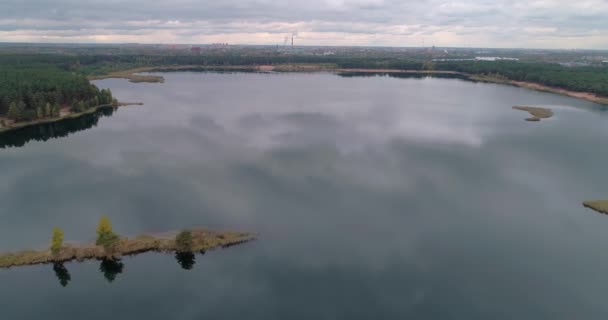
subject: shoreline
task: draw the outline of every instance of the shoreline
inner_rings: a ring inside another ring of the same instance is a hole
[[[469,79],[480,82],[510,85],[523,88],[530,89],[536,91],[553,93],[580,99],[603,105],[608,105],[608,97],[599,96],[595,94],[588,92],[576,91],[555,87],[548,86],[532,82],[510,80],[510,79],[489,76],[477,75],[468,75]]]
[[[229,66],[188,65],[144,67],[112,72],[105,75],[88,76],[88,80],[100,80],[114,78],[118,78],[127,79],[131,82],[136,83],[146,82],[153,83],[164,83],[164,77],[155,75],[138,75],[135,73],[148,72],[195,71],[232,70],[237,71],[242,70],[261,72],[322,72],[345,73],[351,72],[356,73],[380,73],[403,74],[433,74],[456,75],[462,76],[469,80],[478,82],[502,84],[515,86],[543,92],[548,92],[580,99],[603,105],[608,105],[608,97],[599,96],[595,94],[588,92],[575,91],[561,88],[548,86],[533,82],[517,81],[499,77],[466,73],[457,71],[441,70],[418,70],[384,69],[346,68],[337,68],[333,65],[311,64],[281,64],[277,65],[253,65]]]
[[[144,105],[140,102],[132,103],[124,102],[120,102],[116,105],[108,104],[104,105],[100,105],[81,112],[76,113],[70,112],[67,114],[62,116],[50,118],[37,119],[32,121],[18,122],[5,126],[0,126],[0,134],[24,128],[26,127],[57,122],[68,119],[78,118],[85,115],[93,113],[103,108],[110,108],[108,107],[116,108],[133,105]]]
[[[470,74],[456,71],[440,70],[411,70],[389,69],[336,69],[333,71],[342,72],[373,73],[392,73],[415,74],[438,74],[459,75],[465,77],[469,80],[479,82],[501,84],[510,85],[542,92],[548,92],[562,95],[580,99],[603,105],[608,105],[608,97],[599,96],[595,94],[588,92],[575,91],[561,88],[544,85],[538,83],[512,80],[505,78],[495,77],[482,75]]]
[[[61,248],[59,253],[53,254],[50,249],[38,250],[25,250],[16,252],[0,254],[0,269],[7,269],[15,267],[45,264],[63,263],[75,261],[82,262],[88,260],[100,260],[109,259],[116,260],[126,256],[132,256],[149,252],[171,253],[180,252],[175,240],[175,232],[156,235],[141,235],[134,238],[121,238],[114,251],[109,253],[101,246],[94,244],[67,244]],[[256,239],[254,235],[249,233],[235,232],[228,231],[224,232],[213,231],[202,228],[195,228],[191,230],[192,236],[192,245],[188,252],[198,252],[230,247],[252,241]]]

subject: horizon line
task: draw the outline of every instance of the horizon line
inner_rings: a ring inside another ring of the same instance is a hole
[[[316,47],[339,48],[403,48],[418,49],[435,47],[436,48],[465,49],[472,49],[525,50],[565,51],[608,51],[608,48],[603,49],[581,48],[549,48],[533,47],[529,48],[523,47],[482,47],[478,46],[472,47],[450,46],[430,45],[432,46],[393,46],[371,45],[315,45],[311,44],[299,45],[265,44],[228,43],[217,42],[215,43],[151,43],[129,42],[42,42],[9,42],[0,40],[0,45],[9,45],[14,44],[23,45],[27,44],[32,45],[83,45],[110,46],[114,45],[119,46],[130,45],[153,46],[169,46],[174,45],[197,46],[208,46],[218,44],[226,44],[227,46],[274,47]]]

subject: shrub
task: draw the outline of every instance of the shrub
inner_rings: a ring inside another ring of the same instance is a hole
[[[191,252],[192,250],[193,240],[191,231],[185,230],[184,230],[177,235],[175,240],[176,244],[176,251],[179,252]]]
[[[51,245],[51,249],[52,253],[56,255],[59,254],[63,245],[64,236],[64,232],[60,229],[56,227],[53,230]]]

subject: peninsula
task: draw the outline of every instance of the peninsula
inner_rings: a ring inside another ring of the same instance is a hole
[[[594,200],[592,201],[585,201],[583,202],[583,206],[591,209],[597,212],[605,214],[608,214],[608,200]]]
[[[114,233],[108,219],[102,216],[97,231],[98,237],[96,243],[84,244],[63,244],[63,230],[54,228],[50,248],[42,250],[27,250],[16,252],[0,254],[0,268],[7,268],[30,265],[63,263],[73,261],[98,260],[118,260],[124,256],[130,256],[148,252],[173,252],[177,253],[206,251],[240,244],[254,240],[255,236],[249,233],[226,231],[227,232],[214,231],[203,228],[194,228],[176,232],[168,232],[163,234],[149,235],[142,235],[132,238],[120,237]]]

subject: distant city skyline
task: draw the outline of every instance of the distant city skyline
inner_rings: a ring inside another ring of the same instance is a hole
[[[137,0],[125,1],[109,0],[100,2],[65,0],[5,0],[0,3],[0,42],[81,43],[214,43],[275,45],[290,44],[292,35],[296,45],[418,47],[422,46],[459,47],[575,49],[608,49],[608,0],[594,0],[568,1],[564,0],[492,0],[430,0],[408,1],[380,0],[315,0],[299,1],[241,0],[207,1],[186,0],[166,1]]]

